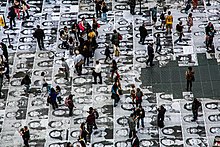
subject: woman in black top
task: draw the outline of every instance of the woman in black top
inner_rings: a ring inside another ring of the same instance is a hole
[[[117,64],[115,60],[112,61],[111,73],[112,71],[111,78],[112,80],[115,72],[116,73],[118,78],[120,78],[120,74],[119,76],[117,69],[118,70]]]
[[[105,2],[103,2],[102,5],[102,19],[103,21],[107,21],[107,14],[108,10],[107,6]]]
[[[80,33],[79,27],[77,23],[75,21],[74,23],[71,27],[71,31],[74,35],[75,36],[75,40],[78,40]]]
[[[13,26],[16,27],[16,24],[15,19],[16,15],[14,7],[10,7],[9,10],[8,17],[10,20],[10,29],[13,29],[12,25],[12,21],[14,24]]]

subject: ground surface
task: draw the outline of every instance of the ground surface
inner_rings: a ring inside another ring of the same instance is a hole
[[[137,87],[141,87],[145,95],[144,97],[143,106],[146,112],[145,124],[145,128],[138,130],[138,135],[141,141],[141,146],[145,147],[150,146],[155,147],[162,146],[184,147],[196,146],[201,147],[212,146],[214,137],[220,135],[219,100],[219,68],[218,64],[219,60],[219,10],[220,2],[216,1],[208,8],[200,1],[199,9],[193,12],[195,22],[191,33],[185,33],[184,42],[175,44],[173,42],[178,38],[174,30],[171,36],[165,36],[159,27],[154,28],[151,24],[151,19],[148,14],[147,7],[150,8],[156,5],[155,1],[148,0],[149,3],[142,4],[143,8],[147,15],[143,17],[139,15],[130,15],[126,1],[107,1],[110,10],[108,13],[108,23],[104,23],[100,21],[99,36],[97,39],[99,46],[95,54],[95,59],[100,59],[103,67],[104,84],[100,85],[92,85],[91,67],[93,66],[92,61],[89,67],[83,68],[83,75],[79,77],[73,73],[70,83],[63,79],[63,73],[58,70],[61,65],[61,57],[69,58],[68,52],[60,48],[59,31],[66,25],[85,16],[89,22],[94,15],[94,4],[89,0],[76,1],[70,0],[51,0],[51,3],[40,0],[27,0],[31,7],[30,11],[31,17],[28,21],[17,21],[17,27],[13,30],[5,30],[1,29],[1,41],[8,43],[7,34],[9,34],[14,49],[9,49],[10,57],[10,68],[12,78],[9,84],[5,79],[3,90],[4,95],[0,101],[1,147],[17,147],[22,146],[22,141],[17,131],[24,125],[28,125],[31,133],[31,146],[42,147],[64,146],[67,141],[76,142],[78,137],[80,123],[84,121],[87,115],[87,111],[90,106],[98,109],[101,117],[96,121],[99,129],[94,131],[92,139],[93,146],[106,146],[129,147],[128,134],[128,129],[126,117],[130,115],[132,107],[131,101],[129,95],[129,90],[130,84],[136,83]],[[123,39],[120,45],[121,55],[119,61],[119,72],[122,76],[122,85],[124,92],[119,105],[113,109],[110,93],[112,83],[108,80],[110,68],[108,64],[104,64],[104,43],[109,43],[110,35],[115,28],[123,35]],[[68,117],[68,109],[62,103],[57,110],[53,111],[51,107],[46,106],[46,97],[39,91],[41,87],[39,83],[39,75],[44,70],[47,74],[48,80],[54,86],[58,84],[62,86],[62,94],[64,98],[71,93],[74,94],[74,102],[76,106],[73,117]],[[162,55],[155,54],[155,67],[152,68],[146,67],[145,62],[147,57],[146,46],[138,44],[139,38],[138,28],[144,20],[147,24],[149,35],[146,39],[146,43],[155,39],[155,34],[160,33],[162,37],[163,46]],[[210,19],[214,23],[217,33],[214,41],[215,49],[215,54],[207,54],[204,45],[204,27]],[[32,35],[34,29],[37,24],[41,24],[46,33],[45,45],[47,51],[39,51],[35,41]],[[181,6],[184,2],[178,3],[174,0],[167,0],[166,5],[170,7],[174,17],[174,24],[178,23],[178,19],[183,21],[184,25],[187,14],[181,12]],[[193,85],[193,93],[185,92],[185,87],[184,72],[188,66],[194,66],[196,73],[196,81]],[[156,128],[156,107],[164,103],[167,110],[165,121],[165,127],[161,129]],[[202,103],[202,108],[199,113],[199,120],[196,122],[192,122],[191,103],[193,97],[197,97]],[[24,95],[23,88],[20,84],[21,80],[25,73],[29,73],[32,80],[31,93],[28,98]],[[1,0],[2,4],[0,10],[0,14],[7,14],[7,9],[10,5],[5,0]],[[158,12],[162,12],[162,7],[158,6]],[[139,7],[137,5],[136,9],[138,14]],[[156,26],[160,25],[159,21]]]

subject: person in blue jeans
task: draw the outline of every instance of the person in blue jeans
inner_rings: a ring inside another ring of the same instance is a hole
[[[141,125],[143,129],[144,127],[144,122],[145,112],[141,105],[140,104],[139,108],[136,109],[136,115],[138,116],[137,127],[138,129],[139,127],[139,123],[141,120]]]
[[[112,99],[114,99],[114,107],[116,107],[120,99],[119,94],[119,90],[118,92],[119,88],[119,83],[116,81],[112,87],[112,91],[111,89],[112,93]]]
[[[105,2],[103,2],[102,5],[102,19],[103,21],[107,21],[107,14],[108,10],[107,6]]]

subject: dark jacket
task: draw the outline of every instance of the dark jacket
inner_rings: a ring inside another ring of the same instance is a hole
[[[197,101],[199,100],[194,100],[192,104],[192,110],[198,110],[201,105],[201,102]]]
[[[31,84],[31,81],[29,76],[26,76],[22,79],[21,84],[22,85],[27,85]]]
[[[119,34],[117,33],[113,33],[112,38],[111,37],[112,44],[117,45],[119,45],[119,39],[118,38]]]
[[[135,7],[136,3],[136,0],[129,0],[129,3],[130,7]]]
[[[141,38],[142,37],[146,37],[148,35],[147,30],[144,26],[140,26],[139,29]]]
[[[133,137],[131,141],[132,147],[139,147],[140,145],[139,146],[140,142],[139,140],[138,137]]]
[[[94,113],[90,113],[87,118],[86,121],[88,125],[93,125],[95,122],[95,117]]]
[[[144,118],[145,116],[145,112],[143,108],[141,109],[137,109],[135,113],[137,114],[135,115],[141,117],[139,118]]]
[[[108,12],[108,10],[107,6],[103,6],[105,7],[102,7],[102,12],[104,13]]]
[[[152,46],[150,45],[149,44],[147,50],[148,48],[148,55],[150,56],[154,54],[154,51]]]
[[[10,17],[12,19],[16,17],[16,13],[15,12],[14,7],[10,7],[10,12],[9,10],[8,17]]]
[[[41,29],[36,29],[33,35],[35,38],[40,39],[45,38],[45,35],[43,30]]]

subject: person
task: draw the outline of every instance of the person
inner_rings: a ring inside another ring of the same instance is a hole
[[[188,69],[185,73],[185,77],[187,81],[187,86],[186,91],[192,91],[192,83],[195,79],[194,75],[194,71],[193,71],[192,67],[188,67]]]
[[[171,32],[172,28],[173,20],[173,16],[171,15],[171,11],[168,11],[168,14],[165,19],[166,25],[166,34],[173,33]]]
[[[139,128],[139,126],[140,124],[139,124],[141,120],[141,124],[142,128],[144,128],[144,122],[145,112],[141,105],[140,104],[139,108],[136,109],[136,116],[138,116],[138,117],[137,121],[138,119],[137,124],[137,128]]]
[[[65,100],[65,104],[69,109],[69,116],[72,116],[73,114],[73,108],[75,107],[73,103],[73,96],[71,93]]]
[[[108,9],[106,4],[103,0],[102,7],[102,19],[105,23],[107,20],[107,15]]]
[[[115,55],[116,53],[116,51],[120,52],[119,47],[119,36],[122,36],[115,30],[113,30],[113,34],[111,40],[111,41],[113,45]]]
[[[99,84],[102,84],[102,80],[101,71],[101,65],[99,61],[96,61],[96,65],[93,71],[94,83],[92,84],[97,84],[97,77],[98,75],[100,82],[99,80]]]
[[[136,133],[134,133],[131,141],[131,147],[139,147],[140,145],[140,143],[139,138],[138,138]]]
[[[77,42],[80,34],[79,27],[76,21],[71,25],[71,31],[74,35],[76,41],[77,39]]]
[[[61,89],[59,85],[57,85],[55,89],[57,95],[57,99],[59,103],[60,105],[62,100],[61,93]]]
[[[201,101],[200,103],[197,98],[194,98],[193,103],[192,101],[192,106],[193,120],[191,121],[196,121],[198,116],[198,110],[201,105]]]
[[[41,89],[42,91],[45,86],[48,93],[48,90],[49,92],[48,87],[49,86],[46,80],[45,73],[46,72],[41,72],[41,76],[40,80],[42,87]]]
[[[21,85],[25,85],[26,88],[25,93],[28,94],[29,92],[31,81],[31,80],[28,74],[27,73],[23,79],[22,78]]]
[[[152,18],[154,25],[156,24],[157,20],[157,7],[156,6],[150,9],[152,17]]]
[[[112,59],[110,53],[111,55],[111,52],[109,48],[109,45],[108,44],[104,45],[106,46],[104,54],[106,56],[104,61],[106,64],[109,57],[110,61]]]
[[[185,13],[188,14],[188,12],[191,8],[191,0],[189,0],[186,2]]]
[[[74,61],[75,65],[75,68],[77,72],[78,75],[80,76],[82,73],[82,64],[84,64],[84,59],[83,55],[80,54],[78,50],[76,50],[75,53],[76,53],[75,62]]]
[[[64,58],[61,58],[62,63],[62,67],[64,67],[60,69],[63,70],[65,74],[65,78],[63,79],[66,79],[68,82],[69,80],[70,69]]]
[[[52,104],[52,108],[55,110],[57,107],[58,109],[58,105],[56,101],[57,99],[57,94],[54,88],[51,88],[50,91],[49,98],[48,98],[51,104]]]
[[[176,30],[179,37],[175,42],[174,40],[174,43],[181,42],[182,42],[182,38],[184,34],[183,33],[183,28],[182,21],[180,21],[176,26]]]
[[[95,120],[98,119],[99,115],[96,109],[93,109],[93,107],[89,107],[89,109],[88,113],[90,113],[90,112],[94,114],[95,118]],[[98,129],[95,121],[94,122],[94,126],[93,124],[94,128],[94,129]]]
[[[100,28],[100,25],[94,17],[92,20],[93,21],[92,25],[92,29],[95,33],[96,38],[98,35],[98,28]]]
[[[136,95],[135,93],[136,97],[136,107],[139,107],[141,105],[142,101],[143,93],[140,89],[141,88],[137,88],[136,91]]]
[[[102,1],[100,0],[95,0],[95,8],[96,14],[96,18],[100,18],[101,16],[101,11]]]
[[[136,0],[129,0],[128,5],[129,3],[130,9],[130,14],[135,15],[135,12]]]
[[[143,46],[144,45],[145,39],[147,35],[148,35],[147,30],[145,27],[145,26],[144,22],[139,28],[140,34],[140,42]]]
[[[158,127],[163,128],[164,126],[164,119],[166,110],[163,106],[162,104],[157,110],[158,112],[157,121]]]
[[[23,137],[24,141],[25,147],[29,147],[30,134],[29,130],[27,126],[24,126],[24,139]]]
[[[161,52],[162,47],[160,38],[160,34],[158,33],[156,37],[156,52],[159,53]]]
[[[115,82],[112,87],[111,91],[112,93],[111,98],[114,99],[114,107],[116,107],[120,99],[119,94],[119,83],[117,82]]]
[[[67,26],[64,26],[63,30],[60,31],[60,38],[62,42],[61,47],[62,48],[68,49],[69,45],[68,47],[69,32]]]
[[[162,12],[160,15],[161,25],[161,29],[164,30],[164,27],[166,23],[165,18],[165,12]]]
[[[86,130],[85,123],[81,123],[80,127],[80,131],[79,140],[82,141],[84,141],[87,145],[87,135],[90,133]]]
[[[44,42],[43,41],[45,37],[44,31],[40,28],[40,25],[37,25],[37,29],[35,31],[33,35],[35,39],[36,37],[38,44],[40,50],[44,49]]]
[[[130,94],[132,101],[132,103],[133,105],[136,98],[136,92],[135,85],[133,83],[131,86]]]
[[[146,63],[147,67],[150,62],[150,66],[154,66],[153,62],[154,54],[153,43],[149,43],[148,48],[147,46],[148,54],[148,59]]]
[[[9,7],[9,11],[8,16],[10,23],[10,29],[13,29],[13,27],[16,27],[16,22],[15,21],[16,15],[14,7],[12,6],[13,7]],[[12,25],[12,23],[13,23],[13,24]]]
[[[210,47],[212,51],[213,49],[213,39],[216,32],[216,31],[213,24],[210,22],[209,22],[207,26],[205,28],[206,38],[206,42],[205,40],[206,44],[207,51],[208,51]]]
[[[18,19],[19,21],[20,19],[20,0],[14,0],[13,6]]]
[[[29,19],[29,17],[30,17],[28,12],[29,6],[25,0],[21,0],[22,7],[23,13],[23,20],[26,19],[24,18]],[[25,12],[27,15],[25,18]]]
[[[0,44],[0,48],[1,48],[3,52],[3,56],[5,57],[7,63],[8,61],[9,63],[8,59],[8,52],[7,47],[5,43],[1,42]]]
[[[89,134],[88,133],[89,137],[87,138],[89,138],[88,142],[92,141],[91,140],[91,136],[93,129],[93,127],[95,123],[95,116],[93,112],[94,111],[89,111],[88,113],[90,114],[88,115],[86,120],[87,126],[87,127]]]
[[[121,78],[120,77],[120,74],[119,76],[117,69],[118,71],[117,62],[114,60],[112,60],[112,64],[111,68],[110,72],[111,70],[111,79],[113,80],[114,73],[116,73],[117,77]]]
[[[198,0],[192,0],[193,5],[193,9],[196,9],[198,5]]]
[[[3,83],[4,74],[6,73],[5,63],[5,59],[3,55],[3,51],[1,49],[0,51],[0,97],[1,99],[1,95]]]
[[[135,130],[136,124],[136,122],[134,121],[136,121],[138,117],[135,118],[134,114],[133,113],[129,115],[131,116],[128,118],[129,132],[129,138],[131,138],[135,133],[136,135],[136,128]]]
[[[188,18],[187,16],[187,20],[188,32],[191,32],[191,28],[193,25],[193,20],[192,13],[189,13]]]
[[[72,55],[73,55],[73,51],[74,53],[73,49],[74,50],[75,41],[71,35],[68,40],[68,46],[69,54]]]

